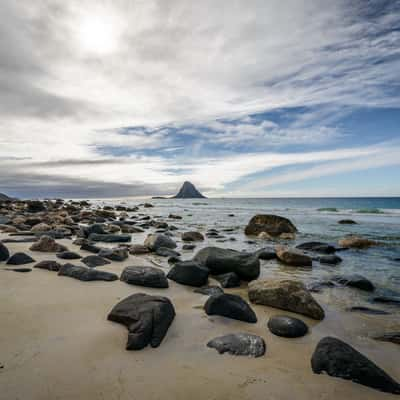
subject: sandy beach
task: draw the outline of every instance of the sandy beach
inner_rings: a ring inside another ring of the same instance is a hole
[[[283,313],[279,309],[252,305],[258,317],[258,323],[250,324],[221,317],[206,315],[202,307],[208,297],[193,292],[193,288],[177,284],[171,280],[169,289],[152,289],[127,284],[123,282],[83,282],[66,277],[59,277],[56,272],[36,269],[29,273],[7,272],[2,264],[0,284],[0,313],[1,319],[0,342],[1,366],[0,373],[1,399],[63,400],[76,399],[195,399],[333,399],[339,398],[372,400],[397,398],[397,396],[384,393],[348,381],[312,373],[310,359],[317,342],[324,336],[331,335],[342,339],[359,350],[395,378],[400,378],[399,349],[395,344],[379,342],[368,338],[379,323],[385,329],[399,324],[392,315],[372,316],[332,311],[325,295],[314,295],[325,309],[326,318],[318,323],[305,317],[303,319],[311,329],[309,334],[300,339],[286,339],[272,335],[265,326],[269,316]],[[175,307],[177,315],[160,347],[155,349],[148,347],[141,351],[125,351],[127,332],[123,326],[106,320],[106,316],[111,308],[120,300],[131,294],[140,292],[164,295],[170,298]],[[226,354],[220,356],[214,349],[206,348],[206,343],[214,337],[233,332],[248,332],[263,336],[267,347],[265,356],[259,358],[237,357]],[[126,265],[152,265],[145,257],[130,257],[127,261],[107,265],[101,269],[119,274]],[[30,243],[8,243],[11,252],[28,250]],[[54,255],[34,252],[34,260],[54,259]],[[57,241],[76,251],[80,248],[67,239]],[[245,287],[226,291],[247,297]],[[84,251],[78,251],[83,255],[89,255]]]

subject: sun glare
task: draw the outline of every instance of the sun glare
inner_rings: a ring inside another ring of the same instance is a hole
[[[107,16],[91,16],[82,20],[79,29],[79,39],[82,49],[87,52],[95,53],[101,55],[111,53],[116,50],[118,43],[118,39],[119,33],[116,25],[116,21],[112,18],[108,18]]]

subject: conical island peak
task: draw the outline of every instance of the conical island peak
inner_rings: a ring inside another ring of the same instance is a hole
[[[182,186],[177,195],[173,196],[173,198],[206,198],[205,196],[201,194],[191,182],[187,181],[185,181]]]

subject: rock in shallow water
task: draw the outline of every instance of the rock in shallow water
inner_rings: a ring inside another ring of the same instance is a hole
[[[85,281],[113,281],[118,280],[118,276],[116,274],[104,271],[101,271],[94,269],[81,266],[76,266],[72,264],[67,263],[61,267],[58,273],[59,276],[65,276],[73,278],[78,280]]]
[[[141,350],[149,344],[153,347],[158,347],[165,336],[175,316],[175,311],[172,303],[168,298],[159,296],[152,296],[142,293],[137,293],[126,298],[113,307],[108,316],[108,320],[123,324],[128,328],[128,340],[126,346],[126,350]]]
[[[159,288],[168,288],[169,284],[167,279],[164,273],[161,269],[153,267],[142,266],[127,266],[123,271],[121,275],[120,280],[130,284],[148,287]]]
[[[351,235],[346,237],[342,239],[338,242],[341,247],[346,248],[365,249],[379,244],[378,242],[365,238],[358,236]]]
[[[170,279],[181,284],[199,287],[205,285],[208,281],[208,277],[209,273],[208,269],[202,266],[195,261],[188,260],[190,261],[184,261],[178,262],[172,267],[167,276]]]
[[[215,295],[211,296],[207,301],[204,306],[205,312],[209,315],[218,315],[246,322],[252,323],[256,323],[257,319],[256,315],[247,302],[245,301],[239,296],[231,294],[224,294]]]
[[[282,279],[270,279],[268,280],[254,281],[249,283],[249,287],[248,291],[250,301],[254,303],[278,308],[305,315],[314,319],[321,320],[325,317],[324,311],[311,294],[306,288],[302,282],[298,281]]]
[[[245,229],[245,235],[258,235],[264,232],[271,237],[277,237],[288,234],[293,235],[297,232],[297,229],[289,219],[280,216],[274,215],[264,215],[260,214],[254,216],[249,222]]]
[[[333,277],[332,276],[332,281],[338,283],[342,285],[356,288],[361,290],[368,291],[374,291],[375,288],[371,281],[361,275],[357,274],[352,274],[350,275],[337,275]]]
[[[230,354],[244,356],[259,357],[265,354],[266,347],[264,341],[261,337],[254,335],[246,333],[237,333],[233,334],[230,334],[218,337],[213,339],[207,343],[208,347],[216,349],[220,354],[227,352]]]
[[[10,265],[19,265],[28,264],[36,261],[33,258],[26,254],[22,252],[18,252],[16,253],[15,253],[8,259],[7,264]]]
[[[276,246],[276,252],[277,256],[280,261],[288,265],[295,266],[312,266],[312,259],[308,256],[303,253],[299,250],[282,246]]]
[[[296,248],[303,250],[319,253],[328,254],[332,254],[336,251],[335,247],[326,243],[313,241],[311,242],[306,242],[296,246]]]
[[[274,316],[270,318],[267,325],[270,331],[275,335],[284,337],[289,338],[294,338],[301,337],[307,334],[308,330],[308,327],[302,320],[288,316],[281,315],[279,316]]]
[[[394,343],[400,345],[400,332],[389,332],[382,335],[375,336],[374,339],[376,340]]]
[[[241,252],[229,249],[225,249],[216,247],[206,247],[197,252],[197,253],[193,259],[209,269],[211,274],[215,274],[217,275],[229,272],[234,272],[242,279],[247,281],[255,279],[260,275],[260,263],[257,255],[248,253]]]
[[[335,255],[326,255],[318,258],[318,261],[323,264],[334,265],[336,265],[343,261],[342,260],[339,256]]]
[[[318,344],[312,356],[311,363],[313,372],[318,374],[325,372],[331,376],[342,378],[348,380],[389,393],[400,394],[400,385],[385,372],[375,364],[348,344],[336,338],[330,337],[324,337]]]

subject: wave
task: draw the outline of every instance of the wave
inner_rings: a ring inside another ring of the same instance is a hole
[[[356,213],[367,214],[384,214],[385,212],[377,208],[363,208],[365,209],[360,209],[356,211]]]
[[[318,208],[317,211],[324,212],[338,212],[338,209],[334,207],[326,207],[324,208]]]

